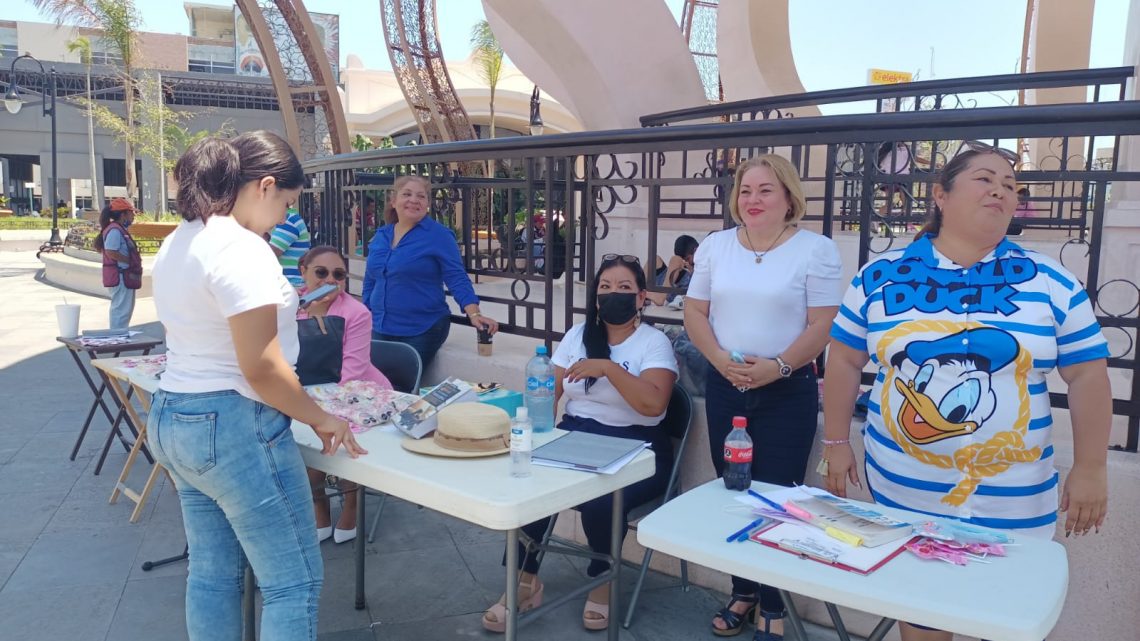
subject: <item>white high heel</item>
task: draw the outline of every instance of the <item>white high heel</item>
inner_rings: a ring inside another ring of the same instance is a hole
[[[319,543],[324,541],[328,539],[334,535],[334,529],[332,525],[325,527],[317,527],[318,541]]]
[[[335,543],[339,544],[354,540],[357,536],[357,528],[356,527],[349,529],[345,529],[335,528],[332,533],[332,536]]]

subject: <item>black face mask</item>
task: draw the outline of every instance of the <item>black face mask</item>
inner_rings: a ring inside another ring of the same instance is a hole
[[[627,323],[637,315],[637,293],[609,293],[597,295],[599,318],[604,322],[614,325],[621,325]]]

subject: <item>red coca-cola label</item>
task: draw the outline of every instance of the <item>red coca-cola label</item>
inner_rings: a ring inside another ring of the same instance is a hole
[[[752,448],[737,448],[726,445],[724,449],[724,459],[726,463],[752,463]]]

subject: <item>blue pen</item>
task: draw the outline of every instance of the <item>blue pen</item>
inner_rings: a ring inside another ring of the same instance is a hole
[[[751,530],[760,525],[768,519],[765,517],[761,517],[753,521],[743,528],[735,532],[726,538],[726,542],[734,542],[746,540],[747,536]]]
[[[781,513],[786,513],[786,510],[781,506],[775,502],[759,493],[749,488],[747,491],[750,496],[758,499],[773,509]]]

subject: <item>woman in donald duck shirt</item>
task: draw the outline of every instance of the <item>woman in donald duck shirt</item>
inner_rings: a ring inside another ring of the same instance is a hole
[[[1106,457],[1112,405],[1106,360],[1109,353],[1086,292],[1079,281],[1054,259],[1020,247],[1004,237],[1017,204],[1014,152],[971,141],[946,165],[934,189],[935,217],[909,247],[884,254],[855,276],[833,326],[824,392],[826,489],[844,497],[847,482],[860,483],[849,439],[850,421],[863,368],[870,359],[879,370],[871,393],[864,437],[866,477],[876,503],[1034,536],[1051,537],[1058,527],[1057,510],[1065,511],[1064,535],[1100,530],[1107,508]],[[1045,375],[1056,367],[1067,386],[1073,433],[1073,464],[1058,496],[1059,476],[1054,467],[1051,410]],[[950,641],[950,633],[902,623],[903,641]]]

